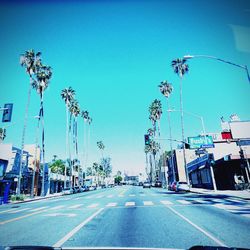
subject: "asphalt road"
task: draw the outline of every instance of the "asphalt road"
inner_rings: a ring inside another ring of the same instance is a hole
[[[186,249],[196,245],[205,245],[250,248],[250,201],[223,196],[194,194],[195,193],[176,193],[157,188],[146,189],[134,186],[122,186],[104,189],[32,202],[19,204],[0,205],[0,246],[21,245],[43,245],[69,247],[137,247]]]

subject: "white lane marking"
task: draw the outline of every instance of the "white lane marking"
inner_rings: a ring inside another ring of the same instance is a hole
[[[100,205],[97,203],[93,203],[95,204],[92,204],[86,207],[89,208],[95,208]]]
[[[119,195],[124,195],[124,193],[128,190],[126,189],[122,191]]]
[[[20,212],[31,209],[29,208],[22,208],[24,209],[13,210],[7,213],[15,214],[13,213],[16,213]]]
[[[161,200],[160,202],[165,205],[172,205],[174,204],[170,201],[166,200]]]
[[[49,208],[46,206],[44,207],[40,207],[35,209],[29,210],[32,212],[38,211],[44,209]]]
[[[220,199],[219,199],[211,199],[211,201],[215,203],[220,203],[224,201]]]
[[[68,208],[73,209],[78,208],[84,204],[77,204],[72,206],[71,206]]]
[[[55,247],[60,247],[76,233],[89,222],[101,212],[102,212],[104,208],[102,208],[100,209],[85,220],[82,222],[72,230],[56,243],[52,246]]]
[[[147,196],[144,194],[140,194],[140,196]]]
[[[3,213],[10,212],[8,211],[13,211],[13,209],[9,209],[7,210],[1,211],[0,214]]]
[[[49,209],[49,210],[53,210],[60,209],[66,206],[64,205],[60,205],[55,207]]]
[[[129,194],[130,197],[134,197],[136,195],[134,194]]]
[[[186,200],[178,200],[176,201],[182,204],[191,204],[191,202]]]
[[[81,198],[79,197],[75,198],[72,200],[79,200]]]
[[[235,206],[236,205],[221,204],[215,204],[212,206],[219,208],[219,209],[230,210],[239,210],[243,209],[243,207]]]
[[[107,198],[112,198],[114,196],[112,195],[108,195]]]
[[[76,215],[77,214],[69,213],[51,213],[47,214],[42,215],[44,216],[55,217],[59,216],[70,217],[75,217]]]
[[[242,214],[242,216],[247,217],[245,218],[250,218],[250,214]]]
[[[118,197],[124,197],[124,195],[120,194],[119,193]]]
[[[71,198],[64,198],[63,201],[73,199]]]
[[[108,207],[113,207],[117,206],[117,203],[109,203],[105,206]]]
[[[126,201],[125,206],[135,206],[135,202],[127,202]]]
[[[143,201],[143,204],[146,206],[150,206],[154,205],[152,201]]]
[[[211,202],[206,200],[198,199],[194,201],[202,204],[211,204]]]
[[[227,198],[229,199],[224,199],[229,202],[237,203],[240,204],[238,203],[243,204],[244,204],[244,202],[240,200],[235,198],[236,199],[232,198]]]
[[[208,232],[203,229],[197,225],[181,214],[174,209],[172,208],[174,207],[167,206],[165,206],[169,209],[174,213],[180,217],[188,223],[204,234],[209,238],[215,242],[219,245],[224,247],[228,247],[228,246],[218,239]]]

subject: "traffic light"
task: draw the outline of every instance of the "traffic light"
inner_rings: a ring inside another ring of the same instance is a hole
[[[145,136],[144,134],[145,144],[145,145],[149,145],[150,143],[150,139],[148,134],[146,134]]]
[[[241,159],[244,159],[244,153],[242,149],[240,149],[239,154]]]
[[[185,149],[190,149],[190,144],[189,143],[185,143]]]
[[[10,104],[5,104],[4,107],[2,119],[2,122],[10,122],[11,120],[13,105],[12,103],[8,103]]]

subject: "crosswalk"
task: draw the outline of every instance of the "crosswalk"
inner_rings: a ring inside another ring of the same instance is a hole
[[[54,202],[50,203],[48,199],[47,204],[42,204],[38,207],[34,207],[30,208],[26,207],[10,208],[0,211],[0,217],[4,217],[6,213],[7,214],[15,216],[31,213],[49,212],[56,213],[65,210],[69,212],[74,211],[80,211],[84,209],[110,208],[126,208],[141,207],[174,206],[208,206],[213,207],[217,209],[225,210],[233,214],[237,214],[245,217],[250,219],[250,202],[235,198],[230,198],[230,197],[222,199],[212,197],[206,198],[202,197],[194,198],[188,196],[184,197],[180,197],[180,199],[173,199],[161,194],[160,198],[151,196],[144,193],[136,194],[130,193],[132,194],[104,195],[95,195],[83,197],[78,197],[70,200],[75,200],[74,205],[69,201],[62,205],[58,205]],[[125,199],[120,199],[117,197],[125,197]],[[156,194],[152,196],[159,195]]]

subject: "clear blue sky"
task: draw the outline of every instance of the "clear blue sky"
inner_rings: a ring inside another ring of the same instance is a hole
[[[179,109],[179,80],[170,66],[171,60],[189,54],[203,54],[216,56],[236,63],[250,66],[250,1],[228,0],[208,1],[188,0],[166,1],[94,1],[12,1],[0,1],[0,46],[1,50],[0,63],[0,106],[9,102],[14,102],[12,125],[7,130],[6,142],[20,146],[29,81],[24,69],[19,64],[19,55],[25,51],[32,48],[42,52],[43,62],[53,67],[53,76],[49,87],[45,93],[45,119],[46,161],[51,160],[54,153],[63,159],[65,155],[65,106],[59,94],[63,88],[70,86],[75,89],[77,98],[82,109],[87,109],[93,119],[90,144],[89,162],[99,161],[100,156],[95,143],[101,139],[106,146],[105,155],[111,156],[114,169],[126,170],[137,173],[145,168],[144,142],[143,135],[151,126],[148,116],[148,107],[155,97],[163,101],[163,114],[161,122],[162,137],[169,137],[165,101],[157,87],[161,80],[167,80],[173,84],[174,90],[170,99],[172,108]],[[207,132],[220,132],[220,116],[227,118],[235,112],[244,120],[250,120],[250,86],[244,70],[212,60],[197,58],[189,61],[190,71],[184,78],[183,87],[184,110],[203,116]],[[39,106],[39,97],[33,90],[25,143],[30,144],[35,142],[35,121],[34,116],[38,114]],[[193,117],[185,116],[185,136],[198,135],[201,131],[201,122]],[[172,118],[174,138],[181,139],[181,131],[179,113],[173,113]],[[79,122],[79,137],[80,149],[82,152],[83,130],[83,121]],[[168,150],[168,142],[163,142],[163,148]]]

